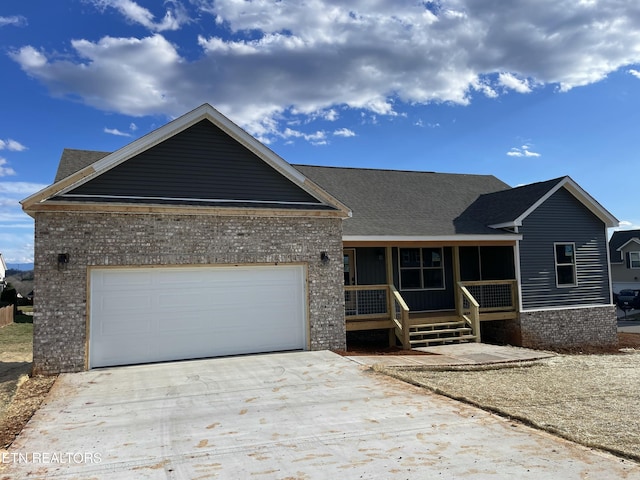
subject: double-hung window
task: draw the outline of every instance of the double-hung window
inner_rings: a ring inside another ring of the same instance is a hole
[[[575,248],[575,243],[554,243],[555,253],[556,277],[557,287],[565,287],[574,286],[577,284],[576,271]]]
[[[640,269],[640,252],[629,252],[629,268],[634,269]]]
[[[444,289],[444,265],[442,248],[399,248],[399,254],[400,276],[400,290],[413,290]]]

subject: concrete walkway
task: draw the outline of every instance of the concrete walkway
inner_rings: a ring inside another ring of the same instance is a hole
[[[259,355],[104,369],[60,376],[46,401],[2,459],[0,478],[23,479],[262,479],[502,479],[571,480],[625,478],[629,480],[640,479],[640,465],[572,443],[375,372],[344,357],[326,351]]]
[[[481,343],[463,343],[437,346],[416,348],[416,350],[429,353],[429,355],[389,355],[367,356],[351,356],[350,359],[360,364],[370,366],[376,365],[387,366],[402,366],[406,367],[435,366],[478,365],[508,363],[539,360],[554,357],[554,353],[517,347],[492,345]]]

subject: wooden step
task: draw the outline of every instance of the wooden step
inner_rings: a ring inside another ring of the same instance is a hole
[[[449,326],[462,325],[466,323],[463,319],[458,321],[445,322],[437,323],[433,323],[421,324],[411,325],[410,330],[416,329],[431,328],[446,326]]]
[[[460,328],[454,328],[434,330],[412,331],[409,333],[410,337],[427,336],[439,335],[444,334],[470,334],[472,331],[472,329],[468,327],[462,327]]]
[[[455,343],[465,343],[476,340],[476,335],[461,335],[463,336],[458,336],[435,338],[426,339],[418,340],[410,340],[410,344],[412,347],[417,346],[428,346],[436,344]]]

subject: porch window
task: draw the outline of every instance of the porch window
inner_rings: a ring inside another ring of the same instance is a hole
[[[406,290],[444,289],[444,265],[442,248],[399,248],[400,282],[400,290]]]
[[[629,267],[633,269],[640,269],[640,252],[629,252]]]
[[[575,244],[571,243],[554,243],[555,251],[556,274],[557,286],[559,287],[576,286],[575,254]]]

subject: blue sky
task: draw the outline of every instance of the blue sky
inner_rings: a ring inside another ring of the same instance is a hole
[[[45,1],[3,0],[0,8],[0,250],[8,263],[31,263],[33,256],[33,223],[17,202],[52,182],[63,147],[113,151],[207,101],[291,163],[332,165],[494,175],[513,186],[569,175],[621,221],[621,228],[640,228],[637,175],[640,116],[640,2],[612,0],[523,0],[357,1],[317,0],[183,0],[179,1],[117,0],[75,0]]]

